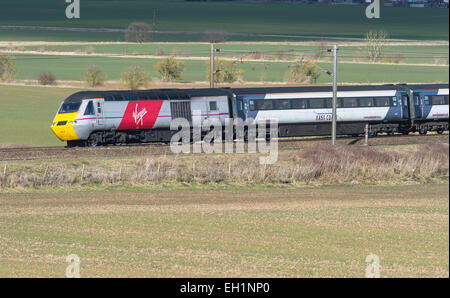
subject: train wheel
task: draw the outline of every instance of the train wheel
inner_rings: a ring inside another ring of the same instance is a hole
[[[87,141],[87,146],[90,147],[97,147],[99,144],[98,138],[96,134],[95,133],[90,135]]]
[[[391,131],[386,134],[389,136],[394,136],[394,132]]]
[[[443,129],[439,129],[438,131],[437,129],[437,133],[441,135],[441,133],[442,135],[444,130]]]
[[[405,135],[409,135],[409,131],[402,131],[402,134]]]
[[[419,132],[420,135],[426,135],[428,131],[425,129],[420,129]]]

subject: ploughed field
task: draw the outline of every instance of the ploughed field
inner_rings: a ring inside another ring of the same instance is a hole
[[[288,188],[210,188],[196,189],[178,188],[132,189],[72,192],[44,192],[0,194],[0,277],[65,277],[66,256],[73,254],[80,256],[82,277],[284,277],[365,277],[366,255],[375,254],[380,257],[381,277],[449,277],[449,198],[448,184],[430,185],[403,186],[343,186]]]

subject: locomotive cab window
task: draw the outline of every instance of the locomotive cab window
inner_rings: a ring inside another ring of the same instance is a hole
[[[97,112],[100,114],[102,112],[101,107],[101,105],[99,101],[97,104]]]
[[[216,101],[212,101],[210,102],[209,103],[209,107],[210,111],[215,111],[219,110],[217,108],[217,103]]]
[[[85,110],[84,116],[85,115],[93,115],[95,114],[94,110],[94,106],[92,101],[89,101],[89,102]]]
[[[59,113],[71,113],[76,112],[78,111],[81,104],[81,102],[77,102],[79,103],[64,103],[61,107],[59,111]]]

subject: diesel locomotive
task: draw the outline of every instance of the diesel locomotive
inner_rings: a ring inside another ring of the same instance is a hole
[[[312,86],[308,87],[235,88],[193,89],[164,89],[121,91],[85,91],[72,94],[62,102],[50,128],[61,141],[66,141],[68,146],[92,146],[114,144],[161,142],[169,142],[176,131],[169,129],[172,119],[183,118],[192,123],[193,118],[201,121],[214,119],[225,125],[226,118],[247,120],[251,119],[260,124],[275,118],[278,122],[278,137],[318,136],[330,134],[332,113],[332,86]],[[418,132],[423,135],[432,130],[438,133],[448,130],[449,118],[449,84],[423,84],[417,85],[393,84],[373,86],[339,86],[337,97],[337,135],[363,135],[365,126],[369,124],[370,135],[374,136],[380,133],[388,134]]]

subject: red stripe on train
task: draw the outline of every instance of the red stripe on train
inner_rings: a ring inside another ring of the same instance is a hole
[[[153,128],[163,103],[163,100],[154,101],[154,100],[144,101],[130,101],[128,104],[121,122],[118,129],[149,129]]]

